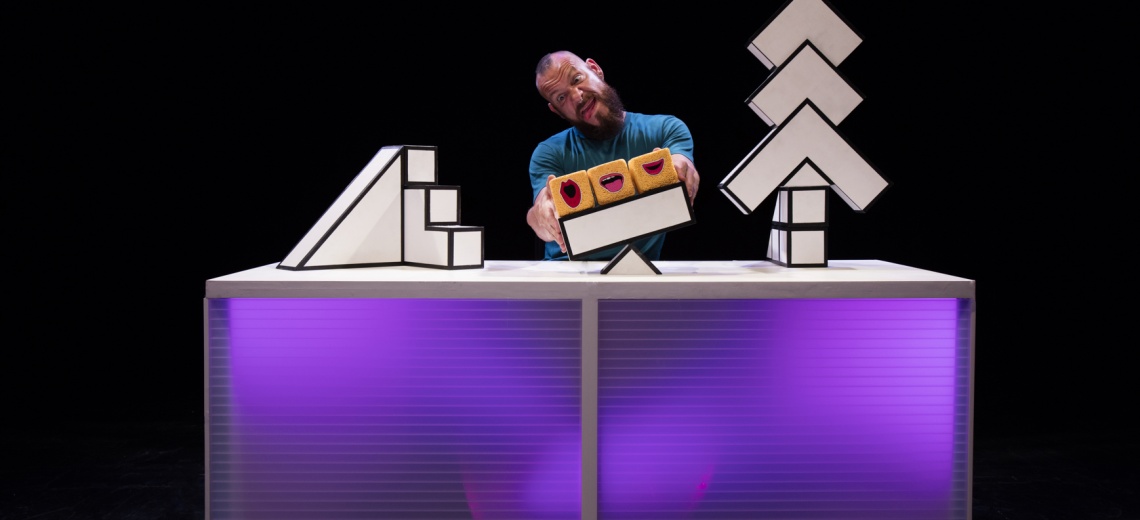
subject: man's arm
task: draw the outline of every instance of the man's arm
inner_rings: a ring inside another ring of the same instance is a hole
[[[674,168],[680,181],[685,183],[689,198],[690,206],[692,206],[695,200],[699,186],[700,178],[699,174],[694,164],[690,158],[684,155],[675,153],[671,153],[671,157]],[[661,150],[658,146],[654,151]]]
[[[700,177],[698,172],[693,162],[686,156],[679,154],[671,154],[672,161],[675,169],[680,180],[685,183],[691,206],[693,204],[699,187]]]
[[[661,121],[662,143],[661,147],[670,149],[673,164],[680,180],[685,183],[691,206],[694,202],[699,187],[700,177],[692,160],[694,147],[692,135],[688,127],[680,118],[665,115]]]
[[[536,197],[534,203],[527,213],[527,222],[535,233],[537,237],[545,242],[556,241],[562,252],[566,252],[565,244],[557,218],[554,202],[548,187],[543,187]],[[549,175],[546,181],[555,178],[555,175]]]

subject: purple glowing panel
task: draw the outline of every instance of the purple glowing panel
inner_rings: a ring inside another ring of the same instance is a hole
[[[598,478],[599,516],[602,520],[735,519],[786,518],[807,519],[966,519],[968,470],[970,331],[969,299],[784,299],[780,300],[604,300],[599,302]]]
[[[212,519],[574,519],[580,518],[581,308],[580,301],[349,299],[217,299],[209,301],[208,384],[208,507]]]

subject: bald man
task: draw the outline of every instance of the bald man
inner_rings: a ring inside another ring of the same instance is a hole
[[[549,179],[589,168],[621,158],[626,160],[668,147],[677,176],[686,186],[692,204],[699,186],[699,176],[693,161],[693,140],[687,125],[673,115],[649,115],[626,111],[618,93],[605,81],[603,69],[592,59],[584,60],[572,52],[563,50],[546,54],[539,60],[535,73],[537,90],[546,101],[549,109],[572,126],[538,143],[529,161],[534,203],[527,213],[527,221],[538,238],[545,242],[544,260],[564,260],[568,258],[552,197],[547,185]],[[635,246],[650,260],[659,260],[666,234],[660,233],[634,242]],[[589,255],[585,260],[610,260],[620,251],[621,246]]]

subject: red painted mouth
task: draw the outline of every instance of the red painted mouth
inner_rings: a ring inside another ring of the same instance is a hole
[[[608,191],[614,193],[620,192],[624,185],[624,176],[620,172],[603,176],[599,180],[599,184]]]
[[[643,164],[642,166],[644,171],[649,175],[655,175],[660,174],[663,169],[664,159],[660,159],[655,161]]]
[[[560,193],[565,203],[572,208],[576,208],[581,202],[582,194],[576,182],[572,180],[564,180],[560,187]]]

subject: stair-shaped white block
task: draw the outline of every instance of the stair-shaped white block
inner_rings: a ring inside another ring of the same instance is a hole
[[[277,267],[288,270],[297,270],[410,265],[447,269],[478,268],[483,267],[483,236],[481,227],[459,225],[459,187],[437,185],[436,147],[400,145],[383,147],[354,179],[303,238]]]
[[[458,226],[458,188],[449,186],[410,186],[404,189],[404,258],[406,263],[420,266],[446,268],[468,268],[483,267],[482,227]]]

